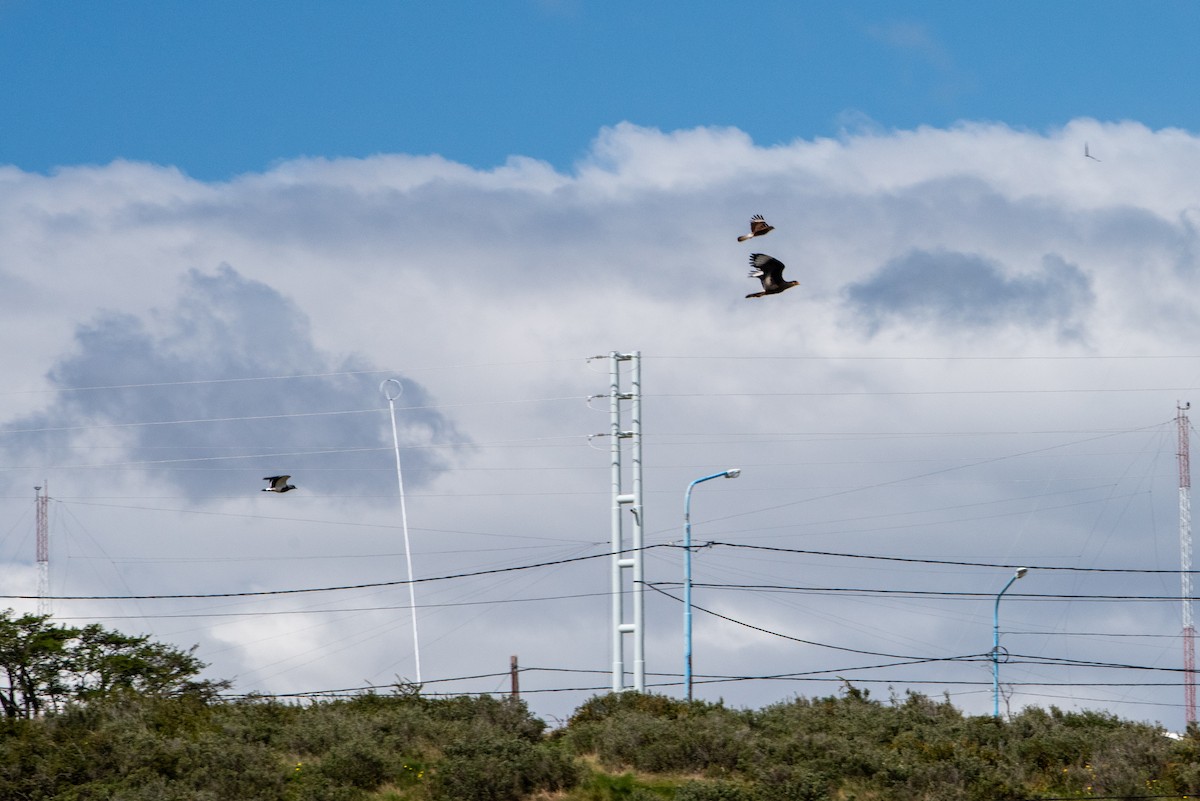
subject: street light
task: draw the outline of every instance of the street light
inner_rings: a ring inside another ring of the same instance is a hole
[[[692,489],[698,484],[718,478],[737,478],[740,474],[740,469],[735,468],[696,479],[689,484],[685,493],[684,506],[684,538],[685,560],[684,601],[684,675],[686,687],[687,699],[690,703],[693,697],[692,678],[692,619],[691,586],[692,582],[690,504]]]
[[[999,626],[998,611],[1001,598],[1016,580],[1024,577],[1029,569],[1021,566],[1008,581],[995,599],[993,622],[993,647],[992,651],[993,675],[994,717],[999,717]]]

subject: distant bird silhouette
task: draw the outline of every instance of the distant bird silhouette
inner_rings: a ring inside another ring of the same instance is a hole
[[[276,476],[264,477],[264,480],[270,482],[269,486],[262,489],[262,491],[283,493],[297,488],[293,485],[287,483],[291,475],[278,475]]]
[[[1089,149],[1088,144],[1089,143],[1085,142],[1084,152],[1085,158],[1091,159],[1095,161],[1100,162],[1101,160],[1091,155]]]
[[[754,237],[764,235],[770,232],[774,227],[768,224],[765,220],[762,215],[754,215],[750,221],[750,233],[738,237],[738,242],[746,241]]]
[[[783,281],[782,276],[785,265],[780,261],[766,254],[757,253],[750,255],[751,270],[748,277],[760,279],[764,291],[748,294],[745,298],[755,298],[780,293],[800,283],[796,281]]]

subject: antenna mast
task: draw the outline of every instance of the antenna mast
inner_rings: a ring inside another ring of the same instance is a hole
[[[1192,588],[1191,575],[1191,559],[1192,553],[1190,511],[1190,460],[1188,411],[1190,403],[1177,403],[1179,486],[1179,517],[1183,652],[1185,707],[1186,722],[1189,726],[1196,723],[1196,683],[1194,643],[1195,635],[1191,603]]]
[[[614,351],[607,355],[610,366],[610,423],[611,483],[612,488],[611,523],[612,680],[614,693],[629,690],[645,692],[644,589],[642,555],[644,544],[644,520],[642,486],[641,386],[640,351],[620,353]],[[625,492],[622,464],[622,442],[629,438],[631,491]],[[626,685],[625,635],[631,635],[633,650],[632,686]],[[622,391],[621,362],[629,362],[629,391]],[[629,537],[625,537],[622,514],[626,507],[632,515],[632,530]],[[622,401],[629,401],[629,429],[623,426]]]
[[[36,555],[38,571],[38,602],[37,611],[39,615],[48,615],[52,613],[50,600],[49,575],[48,508],[48,483],[44,482],[43,486],[35,487],[36,497]]]

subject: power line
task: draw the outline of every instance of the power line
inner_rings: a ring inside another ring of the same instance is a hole
[[[1070,442],[1055,444],[1020,452],[984,458],[965,464],[942,468],[921,473],[866,485],[849,488],[774,505],[713,518],[708,522],[717,522],[759,513],[792,507],[798,505],[906,483],[914,480],[1006,461],[1025,456],[1059,450],[1084,443],[1106,439],[1126,433],[1138,433],[1160,428],[1165,424],[1161,422],[1155,424],[1127,430],[1104,434]]]
[[[843,587],[824,587],[793,585],[712,583],[694,582],[693,586],[702,588],[770,592],[788,592],[800,594],[818,594],[867,597],[884,596],[898,596],[916,598],[945,598],[969,600],[995,597],[995,592],[947,591]],[[1136,595],[1024,593],[1008,593],[1005,598],[1033,601],[1083,600],[1092,601],[1163,601],[1178,602],[1183,599],[1177,595],[1140,596]],[[657,586],[680,586],[678,581],[653,582]]]
[[[0,395],[42,394],[186,386],[276,381],[318,378],[330,378],[361,375],[410,374],[424,372],[486,367],[508,367],[525,365],[570,363],[578,360],[572,359],[548,359],[544,360],[526,360],[510,362],[486,362],[463,364],[441,364],[423,367],[408,367],[403,371],[392,369],[340,371],[282,375],[252,376],[235,378],[197,379],[177,381],[67,387],[57,387],[45,389],[0,392]],[[1167,357],[1143,357],[1148,358],[1171,358]]]
[[[743,627],[795,642],[845,652],[903,660],[907,663],[917,663],[941,661],[970,661],[979,658],[986,658],[988,654],[977,654],[949,657],[923,657],[908,655],[903,655],[845,647],[796,637],[754,625],[722,614],[693,603],[692,608]],[[682,604],[683,600],[663,590],[654,584],[649,583],[644,586]]]
[[[1139,568],[1103,568],[1068,566],[983,562],[875,555],[807,549],[802,549],[728,542],[712,541],[703,546],[723,547],[841,558],[939,565],[975,567],[1003,569],[1016,569],[1021,566],[1040,571],[1061,571],[1091,573],[1150,574],[1179,575],[1180,570]],[[676,545],[669,547],[682,547]]]
[[[212,379],[200,379],[165,382],[154,382],[113,385],[103,385],[72,387],[59,387],[37,390],[4,391],[1,395],[40,394],[135,389],[169,387],[258,382],[264,381],[338,377],[360,375],[377,375],[397,371],[379,370],[365,370],[363,371],[344,371],[289,375]]]
[[[128,595],[56,596],[47,596],[52,600],[163,600],[274,596],[294,594],[328,592],[398,586],[403,586],[413,583],[423,583],[490,575],[554,566],[612,556],[611,552],[522,565],[466,572],[433,577],[416,578],[411,580],[397,580],[325,587],[274,590],[210,593]],[[0,594],[0,598],[27,600],[37,599],[37,595]],[[652,544],[648,549],[664,546]]]
[[[1136,633],[1106,632],[1081,632],[1059,631],[1026,631],[1006,629],[1004,633],[1008,635],[1022,635],[1056,637],[1070,637],[1074,636],[1085,637],[1116,637],[1162,639],[1179,639],[1182,634],[1158,634]]]
[[[102,503],[94,501],[74,499],[67,501],[56,499],[62,505],[70,504],[141,511],[154,511],[220,517],[242,518],[297,523],[307,523],[336,526],[389,529],[398,530],[401,526],[391,523],[370,523],[312,518],[300,518],[192,509],[124,504]],[[465,530],[455,530],[421,527],[413,527],[414,531],[449,534],[464,534],[474,536],[499,537],[571,543],[579,542],[568,538],[543,537],[523,534],[506,534]]]
[[[234,592],[128,595],[51,596],[51,600],[134,600],[251,597],[375,588],[405,585],[407,580],[388,581],[324,587]],[[712,542],[707,545],[755,550],[856,559],[995,568],[1016,568],[1006,564],[872,555],[720,542]],[[877,594],[907,593],[916,596],[945,596],[984,597],[986,593],[976,593],[850,588],[820,588],[783,585],[725,585],[714,584],[705,586],[766,590],[853,592]],[[598,554],[476,571],[413,579],[413,583],[441,581],[500,573],[534,569],[611,556],[610,552]],[[1094,568],[1022,565],[1037,570],[1054,570],[1101,573],[1179,574],[1171,570],[1123,568]],[[1013,597],[1060,599],[1144,600],[1180,600],[1177,596],[1045,595],[1019,594]],[[682,547],[668,542],[644,546],[641,550]],[[0,594],[1,599],[33,599],[38,596]],[[652,584],[646,584],[651,588],[675,598]],[[626,547],[622,552],[634,550]]]
[[[1002,389],[980,390],[866,390],[852,391],[844,390],[774,393],[657,393],[646,396],[654,398],[755,398],[862,397],[999,395],[1048,394],[1089,394],[1159,392],[1188,393],[1198,391],[1200,387],[1129,387],[1125,388],[1072,388],[1050,389]]]
[[[279,414],[217,418],[200,418],[159,421],[100,423],[84,425],[46,427],[23,429],[0,429],[0,434],[55,433],[71,431],[176,425],[249,421],[326,416],[339,416],[365,414],[378,414],[381,410],[377,408],[368,409],[283,413]]]
[[[845,683],[846,678],[835,674],[886,666],[842,667],[810,672],[806,671],[774,674],[700,674],[694,677],[697,683],[709,684],[754,681],[792,681],[830,683]],[[976,679],[909,679],[897,677],[856,677],[852,681],[861,684],[980,687],[990,686],[991,681]],[[1117,687],[1121,688],[1152,687],[1178,687],[1177,681],[1145,682],[1079,681],[1062,682],[1050,681],[1012,681],[1005,684],[1016,687]],[[224,698],[285,697],[303,697],[345,695],[374,691],[390,685],[367,685],[356,687],[297,691],[286,693],[257,692],[220,695]],[[609,674],[609,670],[531,666],[520,667],[520,673]],[[423,680],[422,685],[507,677],[512,672],[504,671]],[[549,688],[522,688],[522,693],[579,692],[611,692],[611,685]],[[668,680],[650,682],[647,686],[662,687],[679,686],[682,682],[681,674],[656,672],[646,674]],[[427,693],[431,695],[470,695],[475,693]],[[1175,706],[1179,705],[1154,703],[1154,705]]]
[[[52,433],[86,430],[97,430],[209,423],[220,423],[349,415],[378,414],[383,410],[378,408],[284,413],[269,415],[258,415],[212,418],[195,418],[161,421],[116,422],[69,426],[56,426],[22,429],[0,429],[0,434]],[[583,401],[583,396],[558,396],[551,397],[417,405],[403,407],[405,411],[422,411],[455,408],[567,401]]]
[[[1045,355],[1038,356],[1022,355],[997,356],[993,355],[933,356],[841,355],[837,354],[821,355],[764,355],[751,354],[730,356],[712,355],[697,356],[691,355],[662,355],[645,357],[651,361],[694,360],[735,360],[739,362],[754,361],[938,361],[1085,361],[1130,360],[1138,361],[1159,360],[1200,359],[1200,355]]]
[[[913,664],[937,662],[967,662],[986,661],[991,659],[990,653],[945,657],[925,657],[877,652],[832,645],[796,637],[761,627],[692,603],[692,608],[728,622],[756,631],[795,642],[842,651],[882,657],[909,660],[902,664]],[[1012,654],[1007,661],[1013,664],[1023,664],[1053,666],[1084,667],[1177,673],[1186,672],[1185,668],[1149,666],[1072,659],[1067,657],[1050,657],[1021,654]],[[662,594],[682,604],[682,600],[653,585],[646,585]]]
[[[55,616],[55,621],[146,619],[174,619],[281,616],[323,614],[336,614],[354,612],[389,611],[408,610],[412,607],[405,604],[358,607],[234,612],[215,612],[118,615]],[[611,592],[592,592],[527,598],[508,598],[471,601],[421,604],[423,609],[480,606],[491,606],[499,604],[522,603],[569,600],[596,597],[611,597]]]

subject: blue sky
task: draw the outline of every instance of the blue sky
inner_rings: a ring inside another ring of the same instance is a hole
[[[0,1],[0,106],[3,116],[0,161],[32,171],[122,158],[175,166],[198,178],[220,179],[299,156],[366,156],[380,152],[435,153],[475,167],[495,166],[514,154],[546,160],[563,170],[584,155],[599,129],[623,121],[668,130],[705,125],[738,126],[762,146],[833,134],[871,122],[889,130],[986,119],[1041,131],[1083,116],[1111,122],[1132,118],[1152,128],[1200,129],[1200,111],[1193,94],[1200,62],[1193,34],[1200,29],[1200,7],[1194,3],[992,2],[656,3],[508,0],[504,2],[264,2],[129,0],[97,3]]]

